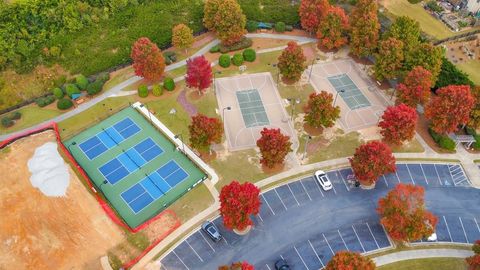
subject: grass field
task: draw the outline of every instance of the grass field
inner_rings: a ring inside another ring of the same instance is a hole
[[[343,135],[339,135],[334,139],[326,146],[321,143],[321,140],[323,140],[322,136],[318,136],[309,141],[309,145],[320,144],[320,146],[314,150],[310,150],[310,146],[307,154],[308,164],[319,162],[332,159],[351,156],[354,152],[357,147],[361,145],[361,141],[359,137],[359,133],[355,132],[351,132]],[[300,146],[297,152],[303,154],[305,142],[305,139],[301,138],[300,141]]]
[[[430,258],[428,259],[424,259],[408,260],[382,266],[377,268],[379,270],[408,270],[412,269],[419,270],[466,270],[467,266],[464,259],[456,258]]]
[[[2,126],[0,126],[0,134],[4,134],[13,132],[27,128],[62,114],[60,111],[55,109],[41,108],[34,104],[22,108],[18,110],[22,115],[21,119],[16,122],[13,126],[9,128],[5,128]],[[1,116],[2,117],[7,116],[11,113],[6,114]]]
[[[477,85],[480,85],[480,60],[469,60],[469,61],[459,64],[457,64],[457,67],[468,74],[470,79]]]

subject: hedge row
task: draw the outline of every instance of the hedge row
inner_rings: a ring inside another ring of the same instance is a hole
[[[223,54],[220,56],[218,61],[220,66],[224,68],[228,68],[231,64],[232,63],[236,66],[240,66],[245,62],[243,61],[252,62],[256,60],[256,53],[254,49],[248,48],[249,49],[245,49],[242,53],[237,53],[232,56],[234,57],[231,57],[227,54]]]
[[[152,94],[155,96],[161,96],[163,93],[163,89],[167,90],[168,91],[173,91],[175,88],[175,83],[173,79],[169,77],[166,77],[163,82],[163,88],[162,86],[161,88],[159,84],[152,85]],[[148,87],[145,85],[140,85],[137,91],[138,96],[144,98],[148,96],[149,92]]]
[[[456,145],[454,141],[449,137],[445,135],[439,134],[434,131],[430,128],[428,130],[429,133],[440,148],[445,149],[451,151],[455,150]]]

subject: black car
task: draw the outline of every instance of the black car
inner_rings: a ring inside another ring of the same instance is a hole
[[[202,225],[201,227],[204,232],[215,242],[217,242],[221,240],[222,238],[222,236],[219,231],[215,224],[209,221],[205,221]]]
[[[275,269],[278,270],[290,270],[290,267],[284,259],[280,259],[275,262]]]

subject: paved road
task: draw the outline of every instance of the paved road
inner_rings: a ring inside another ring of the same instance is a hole
[[[220,265],[234,261],[245,260],[255,264],[256,269],[273,269],[273,262],[282,256],[296,269],[319,269],[327,263],[336,251],[346,249],[364,252],[390,247],[390,243],[383,229],[379,223],[375,209],[379,198],[385,195],[387,191],[400,181],[425,186],[427,207],[439,217],[437,232],[439,241],[470,243],[480,238],[480,229],[478,225],[480,218],[480,191],[470,187],[463,171],[459,165],[419,164],[397,164],[397,173],[384,176],[377,184],[376,190],[366,191],[350,186],[346,180],[352,169],[327,172],[334,185],[334,190],[323,192],[310,176],[269,191],[261,195],[262,205],[260,213],[255,219],[256,226],[247,236],[241,237],[224,229],[220,217],[214,221],[224,235],[225,240],[214,244],[202,231],[196,231],[169,253],[164,255],[161,260],[162,265],[161,269],[176,270],[181,269],[215,269]]]

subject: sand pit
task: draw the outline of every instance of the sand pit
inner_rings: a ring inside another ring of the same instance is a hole
[[[123,235],[119,227],[114,224],[105,214],[95,199],[87,190],[68,165],[70,180],[65,197],[48,197],[30,183],[30,173],[26,162],[34,155],[34,150],[48,142],[55,142],[55,137],[53,132],[48,131],[19,140],[4,149],[0,154],[0,171],[2,175],[0,190],[0,261],[0,269],[100,269],[99,257],[105,255],[108,250],[123,240]]]

